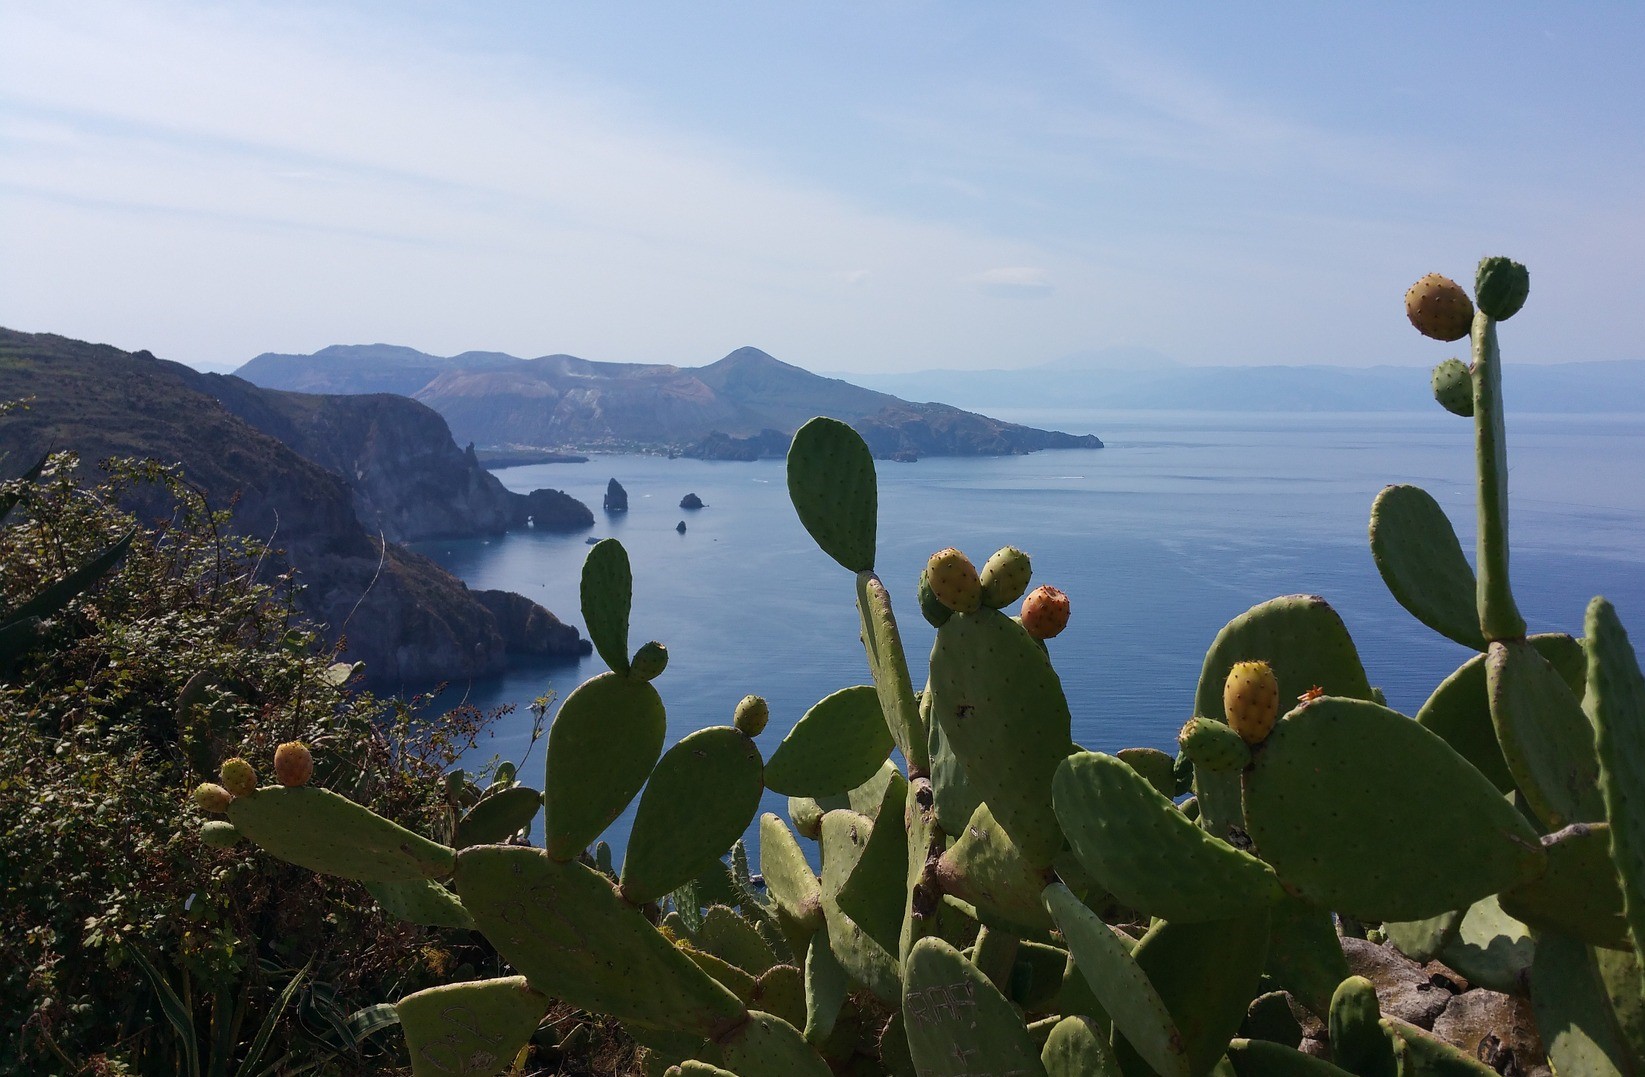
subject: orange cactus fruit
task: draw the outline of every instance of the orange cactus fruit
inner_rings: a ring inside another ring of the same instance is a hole
[[[312,777],[314,768],[312,754],[307,745],[299,741],[285,742],[277,747],[274,758],[274,768],[276,780],[283,786],[293,787],[306,785]]]
[[[1229,724],[1247,744],[1256,745],[1268,738],[1278,716],[1279,690],[1277,678],[1269,664],[1263,661],[1242,661],[1234,664],[1225,682],[1223,697],[1225,713]]]
[[[1021,621],[1025,630],[1033,637],[1042,641],[1058,635],[1067,625],[1071,613],[1069,598],[1063,591],[1048,585],[1043,585],[1031,592],[1024,598],[1021,609]]]

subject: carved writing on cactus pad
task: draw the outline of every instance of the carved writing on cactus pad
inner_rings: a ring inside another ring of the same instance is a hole
[[[935,986],[922,990],[910,992],[905,996],[904,1011],[906,1020],[913,1025],[938,1025],[954,1021],[964,1021],[967,1028],[975,1027],[975,986],[968,981],[952,984]]]

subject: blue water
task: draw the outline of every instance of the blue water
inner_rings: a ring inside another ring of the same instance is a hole
[[[1188,717],[1204,651],[1223,623],[1263,599],[1294,592],[1323,594],[1349,625],[1371,679],[1407,715],[1470,653],[1421,626],[1390,598],[1371,560],[1365,535],[1371,501],[1387,482],[1420,484],[1446,508],[1471,559],[1474,535],[1472,424],[1437,411],[1433,414],[1263,414],[1015,411],[1000,418],[1102,436],[1107,448],[994,459],[935,459],[879,465],[880,516],[878,570],[892,592],[916,684],[923,683],[933,632],[918,614],[913,585],[930,552],[952,544],[980,563],[1001,544],[1017,544],[1033,557],[1035,583],[1052,583],[1071,595],[1073,620],[1050,648],[1072,706],[1075,741],[1094,751],[1146,745],[1174,751],[1174,733]],[[669,709],[669,744],[696,728],[728,722],[735,703],[748,692],[768,698],[773,720],[758,742],[768,756],[801,713],[832,690],[867,681],[849,574],[818,551],[788,505],[782,462],[718,462],[611,454],[583,463],[521,467],[496,472],[510,489],[561,488],[596,509],[596,528],[576,535],[524,534],[418,546],[474,587],[518,590],[581,627],[577,586],[588,535],[619,538],[630,553],[635,579],[630,648],[654,637],[668,646],[671,664],[656,683]],[[1611,598],[1637,643],[1645,637],[1645,413],[1597,417],[1513,415],[1509,424],[1513,575],[1517,600],[1533,631],[1580,632],[1585,605],[1597,593]],[[526,704],[550,689],[561,696],[606,667],[597,657],[518,669],[495,679],[450,687],[441,702],[517,706],[469,760],[521,757],[531,726]],[[629,490],[630,512],[612,518],[598,511],[608,478]],[[521,777],[539,784],[544,748],[539,744]],[[631,813],[605,836],[620,854]],[[677,507],[686,492],[696,492],[708,506],[692,513]],[[785,814],[785,799],[768,793],[763,809]]]

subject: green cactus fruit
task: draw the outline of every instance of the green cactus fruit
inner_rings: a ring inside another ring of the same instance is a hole
[[[1369,533],[1372,556],[1388,589],[1400,604],[1422,623],[1461,645],[1483,651],[1487,646],[1479,627],[1475,603],[1476,579],[1447,516],[1434,498],[1416,486],[1391,484],[1378,493],[1371,512]]]
[[[1503,911],[1496,895],[1490,895],[1475,903],[1465,911],[1455,934],[1440,953],[1440,960],[1478,986],[1506,993],[1522,992],[1524,976],[1532,961],[1537,943],[1528,927]]]
[[[221,814],[226,812],[234,796],[224,786],[214,783],[202,783],[193,791],[192,798],[199,809],[208,813]]]
[[[1638,794],[1645,786],[1645,684],[1635,651],[1611,604],[1601,597],[1591,600],[1585,615],[1588,686],[1583,708],[1595,727],[1601,791],[1611,831],[1611,854],[1621,882],[1626,917],[1631,929],[1636,953],[1645,961],[1645,802]]]
[[[1002,1074],[1045,1075],[1039,1051],[1013,1006],[986,977],[949,944],[938,938],[926,938],[917,943],[911,951],[902,996],[902,1007],[911,1055],[921,1077],[963,1077],[974,1074]]]
[[[1537,1027],[1542,1033],[1549,1060],[1559,1074],[1580,1074],[1586,1077],[1622,1077],[1638,1073],[1638,1062],[1613,1022],[1611,1009],[1593,960],[1592,951],[1577,940],[1558,934],[1550,934],[1540,937],[1530,973],[1530,994]]]
[[[1415,920],[1437,915],[1532,878],[1546,868],[1546,858],[1533,828],[1494,786],[1439,738],[1405,716],[1369,702],[1327,696],[1297,708],[1277,723],[1255,765],[1243,775],[1245,811],[1251,839],[1291,892],[1327,908],[1365,920]],[[1365,812],[1343,814],[1342,804],[1368,805]]]
[[[749,738],[757,737],[764,729],[769,722],[769,705],[763,697],[751,694],[743,696],[734,709],[733,718],[733,726]]]
[[[657,900],[716,863],[753,821],[763,789],[761,756],[750,739],[734,727],[720,726],[703,729],[684,737],[657,762],[638,805],[621,874],[620,891],[625,900],[638,904]]]
[[[1392,1042],[1381,1025],[1381,1013],[1374,985],[1363,976],[1352,976],[1343,980],[1332,997],[1329,1010],[1329,1035],[1333,1056],[1340,1064],[1361,1077],[1394,1077],[1398,1071]]]
[[[242,835],[234,825],[224,820],[210,820],[203,824],[200,832],[201,840],[207,845],[224,849],[231,848],[241,840]]]
[[[922,567],[917,586],[918,601],[922,615],[932,627],[939,628],[953,615],[952,611],[939,600],[931,587],[928,570]]]
[[[1474,314],[1473,305],[1465,290],[1454,281],[1435,272],[1423,277],[1410,287],[1405,296],[1406,311],[1411,324],[1426,337],[1447,342],[1458,340],[1469,334]]]
[[[311,752],[307,745],[300,741],[281,743],[277,748],[274,757],[274,771],[277,782],[282,786],[295,787],[306,785],[312,778],[314,765]]]
[[[821,888],[795,838],[776,815],[767,812],[760,817],[760,867],[767,889],[782,911],[810,931],[822,926]]]
[[[1478,309],[1493,319],[1500,321],[1509,319],[1522,308],[1528,296],[1529,285],[1528,272],[1523,264],[1501,256],[1483,258],[1476,271],[1475,292]]]
[[[743,1077],[833,1077],[828,1064],[794,1027],[775,1015],[751,1009],[748,1020],[720,1040],[726,1066]]]
[[[1269,865],[1209,834],[1190,821],[1164,796],[1122,761],[1106,754],[1083,752],[1070,755],[1058,766],[1052,785],[1056,813],[1080,863],[1100,885],[1129,906],[1175,923],[1233,919],[1271,906],[1284,894]]]
[[[582,569],[580,587],[581,608],[589,637],[601,658],[614,673],[625,676],[629,671],[628,632],[632,601],[632,573],[626,549],[617,540],[607,538],[590,547]]]
[[[257,791],[257,775],[251,764],[243,758],[235,757],[223,761],[219,773],[221,785],[235,798],[246,797]]]
[[[849,978],[830,948],[827,931],[818,931],[812,938],[807,950],[804,969],[806,1015],[803,1034],[808,1043],[821,1044],[831,1036],[850,989]]]
[[[1220,773],[1237,773],[1249,765],[1251,758],[1250,746],[1227,724],[1196,716],[1184,724],[1178,735],[1178,743],[1197,770]]]
[[[790,797],[788,801],[789,816],[797,833],[803,837],[815,840],[819,839],[822,817],[827,809],[814,798]]]
[[[874,776],[889,756],[894,741],[885,723],[879,695],[873,685],[845,688],[826,697],[806,712],[778,747],[765,767],[765,787],[784,795],[818,797],[847,792]]]
[[[1268,736],[1279,714],[1279,681],[1271,666],[1263,660],[1235,662],[1225,681],[1223,699],[1229,725],[1247,745],[1260,745]]]
[[[459,820],[454,833],[454,846],[459,848],[480,844],[492,844],[505,842],[530,825],[542,807],[542,793],[522,784],[500,787],[494,787]]]
[[[1528,805],[1550,831],[1578,822],[1603,821],[1606,809],[1599,787],[1599,765],[1594,746],[1594,730],[1579,700],[1556,670],[1527,640],[1492,642],[1486,661],[1486,675],[1490,712],[1505,761]]]
[[[851,572],[869,571],[874,567],[877,525],[877,483],[872,454],[860,435],[845,423],[819,416],[807,422],[795,434],[788,453],[786,466],[789,497],[804,527],[825,553]]]
[[[603,874],[576,862],[557,862],[539,849],[491,845],[466,848],[458,854],[455,882],[459,896],[493,947],[539,989],[577,1007],[649,1028],[694,1033],[704,1038],[722,1034],[742,1022],[746,1009],[736,997],[699,969],[650,924],[639,910],[625,904]]]
[[[1536,879],[1497,896],[1504,912],[1540,932],[1557,931],[1580,939],[1590,945],[1632,951],[1619,880],[1611,856],[1611,829],[1606,823],[1578,824],[1542,838],[1542,843],[1549,856],[1549,870]]]
[[[865,655],[879,700],[884,722],[913,773],[923,773],[928,767],[928,733],[920,713],[889,594],[880,579],[871,572],[858,573],[856,596]]]
[[[501,1073],[529,1041],[548,1008],[549,1000],[529,987],[523,975],[493,980],[443,985],[408,995],[394,1006],[406,1039],[414,1077],[457,1075],[485,1077]]]
[[[1008,545],[1000,549],[988,558],[980,573],[980,581],[982,589],[982,603],[996,609],[1001,609],[1020,598],[1026,590],[1032,574],[1030,556],[1016,547]]]
[[[1051,799],[1050,779],[1072,748],[1070,715],[1061,683],[1040,645],[1018,624],[1001,612],[985,608],[953,620],[939,629],[931,655],[930,686],[933,712],[954,752],[965,762],[967,778],[1031,866],[1049,867],[1064,844]]]
[[[652,681],[665,670],[668,662],[668,653],[666,647],[660,642],[653,640],[642,645],[635,653],[629,664],[628,676],[644,681]]]
[[[896,925],[860,925],[840,906],[839,897],[867,851],[874,824],[867,817],[848,810],[836,809],[823,816],[820,842],[822,851],[822,900],[830,948],[848,975],[884,1001],[891,1002],[899,996],[898,952],[880,940],[889,935],[895,943]]]
[[[404,923],[472,931],[476,924],[455,894],[440,883],[425,878],[401,882],[367,882],[364,886],[383,910]]]
[[[1434,366],[1431,378],[1432,391],[1437,402],[1447,411],[1462,417],[1472,417],[1474,412],[1474,392],[1471,369],[1457,358],[1451,357]]]
[[[1154,1072],[1165,1077],[1187,1077],[1189,1070],[1186,1046],[1172,1016],[1147,975],[1135,961],[1125,941],[1059,882],[1049,885],[1043,893],[1045,903],[1068,944],[1075,968],[1103,1011],[1113,1022],[1116,1040],[1123,1037]]]
[[[980,804],[952,846],[940,855],[936,872],[943,891],[975,905],[985,923],[1021,935],[1037,935],[1053,926],[1041,899],[1049,872],[1029,866],[991,814],[986,804]]]
[[[974,565],[960,550],[950,547],[932,554],[926,566],[926,575],[931,587],[939,602],[954,613],[966,614],[975,612],[981,605],[982,595],[980,578]]]
[[[1270,916],[1270,936],[1265,974],[1273,986],[1288,992],[1309,1011],[1321,1018],[1326,1017],[1333,992],[1350,971],[1338,936],[1334,917],[1330,911],[1288,894],[1273,906]]]
[[[908,871],[906,833],[903,826],[907,789],[906,783],[889,784],[875,821],[865,828],[861,817],[845,813],[830,813],[823,822],[825,855],[843,842],[864,846],[847,855],[854,863],[847,876],[834,892],[834,901],[845,915],[888,952],[898,954],[905,902],[905,888]]]
[[[445,877],[452,872],[454,851],[414,833],[333,792],[313,786],[291,787],[271,786],[258,790],[254,796],[238,797],[228,806],[228,817],[241,833],[273,856],[320,873],[363,882],[388,882]]]
[[[544,795],[544,842],[551,856],[558,860],[571,860],[589,846],[624,810],[645,783],[661,753],[667,724],[663,703],[652,684],[612,672],[599,675],[583,683],[566,698],[548,733]]]
[[[1023,601],[1020,614],[1023,627],[1033,639],[1041,641],[1055,637],[1065,629],[1070,617],[1071,610],[1068,596],[1057,588],[1047,585],[1042,585],[1026,596]]]
[[[1041,1051],[1041,1062],[1049,1077],[1123,1077],[1100,1024],[1088,1016],[1071,1015],[1061,1019],[1052,1028]]]

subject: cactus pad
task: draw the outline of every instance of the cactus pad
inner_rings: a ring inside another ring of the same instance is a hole
[[[281,860],[322,873],[363,882],[396,882],[448,876],[453,868],[453,850],[428,840],[331,791],[312,786],[289,787],[271,786],[234,800],[228,807],[228,818],[241,834]]]
[[[543,800],[541,792],[525,786],[514,785],[493,789],[460,819],[455,830],[454,844],[459,848],[479,844],[495,844],[504,842],[519,831],[529,826],[542,807]]]
[[[601,658],[614,673],[625,675],[629,673],[628,631],[632,599],[632,575],[628,555],[619,541],[607,538],[591,547],[583,565],[580,590],[582,613],[590,639]]]
[[[458,1075],[465,1077],[491,1077],[502,1072],[528,1042],[548,1008],[549,999],[529,987],[524,975],[506,978],[445,985],[424,990],[402,998],[395,1006],[406,1041],[415,1077]]]
[[[1080,1015],[1069,1015],[1053,1026],[1041,1051],[1041,1062],[1049,1077],[1123,1077],[1102,1029],[1092,1018]]]
[[[1602,824],[1576,824],[1542,840],[1549,857],[1549,869],[1536,879],[1497,896],[1504,912],[1540,932],[1558,931],[1576,937],[1593,946],[1632,950],[1617,871],[1611,856],[1610,826]]]
[[[812,872],[803,852],[792,834],[776,815],[766,812],[760,819],[760,868],[769,892],[783,911],[797,922],[813,930],[822,925],[820,881]]]
[[[1126,904],[1163,919],[1182,922],[1229,919],[1272,905],[1283,893],[1270,866],[1201,830],[1132,768],[1112,756],[1087,752],[1068,756],[1057,769],[1052,785],[1057,815],[1078,859],[1096,882]]]
[[[904,890],[907,871],[907,845],[902,825],[906,785],[888,785],[886,799],[875,822],[851,812],[830,812],[823,820],[824,880],[840,910],[889,953],[899,953],[899,937],[904,909]],[[850,864],[849,873],[842,878],[833,868]]]
[[[1483,258],[1476,270],[1475,296],[1478,309],[1495,320],[1504,321],[1510,318],[1522,308],[1528,296],[1529,286],[1528,271],[1524,265],[1503,256]]]
[[[725,905],[713,905],[706,909],[701,926],[696,933],[696,945],[756,977],[764,974],[779,963],[769,944],[762,938],[753,923]]]
[[[200,832],[201,839],[204,844],[221,849],[232,848],[240,842],[242,836],[235,826],[225,820],[209,820],[202,825]]]
[[[944,891],[976,906],[985,921],[1016,929],[1015,934],[1036,934],[1053,926],[1041,898],[1050,873],[1027,864],[984,804],[980,804],[952,846],[942,853],[937,871]]]
[[[1168,798],[1175,795],[1174,758],[1159,749],[1137,747],[1121,749],[1113,754],[1145,779],[1159,792]]]
[[[694,1033],[705,1038],[722,1033],[742,1020],[745,1010],[737,998],[694,965],[634,909],[626,905],[603,875],[576,862],[559,863],[538,849],[504,846],[475,846],[458,853],[456,888],[466,907],[499,953],[541,991],[579,1007],[651,1028]]]
[[[455,894],[444,886],[432,880],[420,879],[401,882],[365,883],[365,887],[383,910],[403,922],[427,926],[472,930],[475,926],[474,921]]]
[[[1496,895],[1490,895],[1475,903],[1465,911],[1454,936],[1441,952],[1440,959],[1476,985],[1506,993],[1522,992],[1523,977],[1531,963],[1536,945],[1527,926],[1503,911]]]
[[[794,436],[787,457],[787,480],[790,499],[804,527],[825,553],[851,572],[869,571],[874,567],[877,524],[877,483],[872,455],[865,442],[849,425],[833,419],[817,417],[804,424]]]
[[[1585,1077],[1631,1077],[1638,1072],[1638,1064],[1610,1017],[1610,1007],[1592,957],[1592,952],[1579,941],[1555,933],[1540,938],[1530,974],[1530,992],[1533,1012],[1551,1063],[1559,1074],[1579,1074]]]
[[[1275,986],[1289,992],[1306,1008],[1321,1018],[1326,1015],[1332,994],[1350,971],[1337,932],[1334,917],[1329,911],[1288,894],[1273,906],[1270,916],[1270,939],[1265,973]]]
[[[1531,826],[1489,782],[1439,738],[1408,718],[1371,702],[1326,697],[1297,708],[1279,722],[1253,768],[1244,775],[1246,816],[1256,847],[1291,891],[1324,907],[1369,920],[1415,920],[1437,915],[1534,877],[1545,868],[1546,857]]]
[[[657,762],[638,805],[622,869],[620,889],[624,899],[636,904],[657,900],[714,864],[747,828],[756,813],[763,788],[761,756],[751,739],[731,726],[703,728],[682,739]]]
[[[879,699],[885,725],[913,771],[918,774],[928,767],[928,734],[917,704],[904,650],[888,593],[881,580],[870,571],[857,576],[857,603],[866,658]]]
[[[1040,1054],[1012,1005],[976,967],[944,940],[928,937],[915,945],[910,954],[902,998],[902,1008],[911,1055],[921,1077],[965,1077],[976,1074],[1044,1075]]]
[[[1598,787],[1599,767],[1594,748],[1594,731],[1578,700],[1552,666],[1526,641],[1492,642],[1486,663],[1487,688],[1491,715],[1505,762],[1530,807],[1551,831],[1574,823],[1604,820],[1604,804]]]
[[[1335,1058],[1354,1073],[1366,1077],[1395,1077],[1397,1070],[1393,1042],[1382,1026],[1380,1008],[1374,985],[1365,977],[1356,975],[1343,979],[1331,998],[1328,1016],[1329,1039]]]
[[[666,732],[666,713],[661,699],[651,685],[611,671],[584,682],[565,699],[549,731],[546,765],[544,835],[546,848],[557,860],[570,860],[591,844],[624,810],[645,783],[659,757]]]
[[[740,1077],[832,1077],[832,1072],[824,1060],[792,1025],[772,1014],[754,1010],[749,1012],[748,1020],[722,1040],[724,1062]]]
[[[821,828],[822,868],[822,898],[829,946],[839,963],[851,978],[867,987],[882,1000],[893,1001],[898,997],[898,951],[895,945],[898,924],[860,925],[839,905],[839,897],[866,852],[874,824],[868,817],[848,810],[836,809],[824,815]],[[894,945],[887,946],[881,938],[889,938]]]
[[[1061,760],[1072,750],[1071,719],[1061,684],[1040,646],[1010,617],[985,607],[972,614],[955,617],[939,629],[931,657],[930,688],[933,712],[955,754],[967,762],[966,775],[1025,858],[1034,867],[1049,867],[1064,842],[1051,801],[1050,780]]]
[[[765,767],[765,787],[789,796],[822,797],[846,792],[873,777],[888,757],[894,743],[882,713],[880,698],[874,686],[862,685],[836,691],[809,709],[778,746]]]
[[[1287,1045],[1259,1039],[1235,1039],[1230,1043],[1227,1055],[1235,1077],[1365,1077],[1341,1068],[1321,1058],[1306,1054]]]
[[[821,1043],[831,1035],[850,988],[849,979],[831,949],[826,931],[814,934],[807,950],[804,969],[806,1017],[803,1033],[805,1039],[814,1044]]]
[[[1585,633],[1588,645],[1588,690],[1583,704],[1595,727],[1601,790],[1610,825],[1612,855],[1621,881],[1625,911],[1637,953],[1645,957],[1645,801],[1639,794],[1645,787],[1645,685],[1636,654],[1610,602],[1596,597],[1585,612]]]
[[[1420,622],[1459,644],[1482,651],[1487,647],[1479,626],[1475,601],[1477,582],[1450,521],[1437,501],[1423,489],[1409,485],[1390,485],[1377,494],[1371,513],[1369,531],[1372,556],[1386,585],[1398,602]]]

